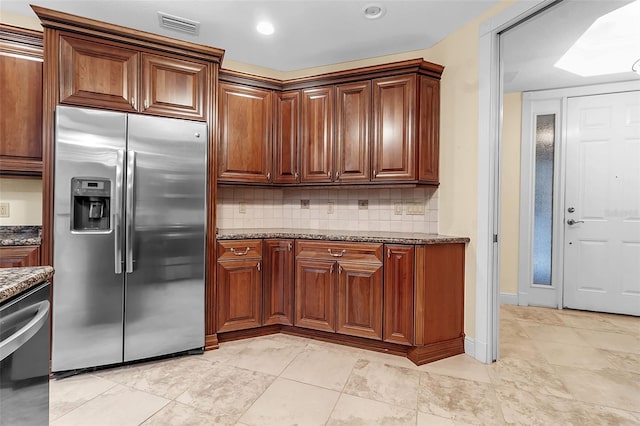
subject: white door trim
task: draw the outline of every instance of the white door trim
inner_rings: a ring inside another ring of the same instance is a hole
[[[476,264],[476,303],[474,352],[471,356],[484,363],[490,363],[498,358],[498,351],[499,263],[498,244],[493,243],[493,235],[499,235],[499,221],[500,185],[499,181],[500,149],[500,139],[502,124],[502,84],[499,33],[511,27],[552,3],[556,0],[533,0],[515,3],[500,13],[483,22],[479,29],[479,73],[478,164],[477,241]]]

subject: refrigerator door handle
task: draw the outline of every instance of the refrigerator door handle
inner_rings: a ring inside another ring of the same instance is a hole
[[[126,272],[131,274],[134,270],[133,245],[134,243],[134,198],[135,176],[135,170],[136,164],[135,160],[136,152],[130,149],[127,153],[127,173],[126,196],[126,260]]]
[[[124,150],[118,150],[117,153],[116,170],[115,183],[114,218],[114,252],[115,274],[122,274],[122,262],[123,258],[122,251],[122,205],[121,207],[122,199],[123,171],[124,163]]]

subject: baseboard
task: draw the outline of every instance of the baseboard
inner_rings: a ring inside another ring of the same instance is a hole
[[[475,357],[475,343],[474,339],[467,337],[465,337],[464,342],[464,353],[472,357]]]
[[[515,293],[507,293],[501,292],[500,294],[499,301],[500,299],[500,304],[517,305],[518,305],[518,295]]]

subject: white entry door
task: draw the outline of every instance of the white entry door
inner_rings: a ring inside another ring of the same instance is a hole
[[[564,307],[577,309],[636,315],[640,315],[640,91],[622,93],[568,98],[565,205],[564,224],[565,229],[564,264]]]

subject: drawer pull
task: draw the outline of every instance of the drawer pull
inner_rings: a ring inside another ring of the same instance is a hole
[[[237,256],[243,256],[248,254],[250,250],[250,247],[246,247],[244,251],[242,252],[236,251],[236,249],[232,247],[233,248],[230,248],[231,253],[232,253]]]
[[[329,247],[328,251],[329,255],[331,255],[333,257],[342,257],[346,252],[346,250],[344,249],[339,253],[333,253],[331,249]]]

